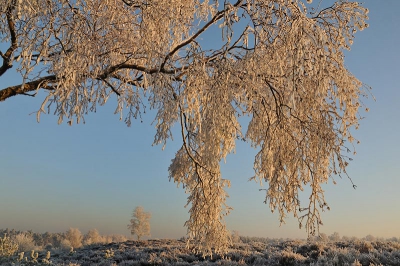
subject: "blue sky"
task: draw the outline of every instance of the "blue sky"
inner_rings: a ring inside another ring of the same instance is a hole
[[[188,218],[188,208],[184,208],[187,196],[183,190],[168,180],[168,166],[181,144],[178,134],[175,140],[168,143],[164,151],[158,146],[151,146],[155,130],[152,124],[154,112],[148,112],[143,118],[143,123],[135,121],[129,129],[113,112],[115,107],[111,102],[86,117],[86,123],[70,126],[66,124],[57,125],[57,118],[52,115],[42,115],[40,124],[36,122],[35,114],[31,114],[39,109],[44,93],[40,93],[36,98],[22,96],[14,97],[0,103],[0,228],[31,229],[37,232],[60,232],[76,226],[83,232],[95,227],[103,234],[129,234],[128,223],[133,209],[139,204],[152,213],[151,225],[152,238],[176,238],[187,234],[183,224]],[[355,191],[348,179],[338,180],[337,186],[330,183],[324,186],[331,211],[323,213],[324,224],[320,231],[329,235],[336,231],[342,235],[362,237],[369,234],[385,237],[400,236],[400,198],[399,194],[400,182],[400,137],[400,94],[398,78],[400,74],[399,62],[400,24],[400,1],[394,0],[379,1],[367,0],[363,3],[370,11],[370,28],[358,33],[351,51],[346,53],[346,65],[355,76],[373,88],[372,92],[377,101],[369,99],[365,101],[370,109],[355,135],[362,143],[356,147],[357,153],[348,171],[357,187]],[[253,174],[252,168],[255,151],[248,144],[239,142],[235,154],[228,156],[227,163],[222,166],[222,175],[232,181],[228,202],[234,209],[227,219],[228,228],[249,236],[306,238],[305,230],[299,230],[296,219],[288,219],[287,224],[279,227],[279,215],[271,213],[267,205],[263,204],[264,194],[257,183],[247,181]],[[11,72],[0,79],[0,88],[19,83],[18,76]]]

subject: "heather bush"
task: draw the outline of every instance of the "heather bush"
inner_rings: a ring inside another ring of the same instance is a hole
[[[371,243],[372,242],[366,241],[359,241],[361,242],[357,242],[356,245],[357,251],[358,249],[360,253],[368,253],[372,251],[373,251],[374,247],[373,246]]]
[[[302,255],[297,253],[295,253],[289,250],[285,250],[281,252],[280,265],[293,265],[300,264],[307,259]]]
[[[381,265],[400,266],[400,243],[391,241],[367,241],[363,240],[349,241],[331,242],[317,242],[301,240],[271,239],[256,237],[239,237],[248,243],[239,243],[231,246],[228,253],[223,256],[219,255],[208,256],[204,258],[201,254],[196,254],[186,247],[185,241],[161,239],[157,240],[137,241],[131,240],[118,243],[112,239],[117,240],[118,235],[108,236],[109,241],[114,243],[99,243],[71,250],[72,246],[69,240],[64,238],[67,234],[46,233],[47,237],[34,237],[33,241],[36,246],[35,239],[39,239],[43,245],[55,236],[60,237],[62,249],[47,247],[51,252],[51,259],[50,252],[37,250],[24,252],[20,252],[20,256],[15,254],[0,258],[0,266],[42,266],[50,264],[54,266],[80,265],[78,266],[101,265],[163,265],[167,266],[178,265],[186,266],[195,265],[227,265],[231,266],[240,265],[250,265],[254,266],[269,265],[329,266],[350,265],[376,266]],[[6,235],[11,242],[18,238],[30,240],[29,236],[35,236],[35,233],[14,231],[11,236]],[[85,240],[90,235],[95,236],[94,231],[85,235]]]
[[[13,255],[18,249],[18,244],[12,239],[6,235],[5,235],[1,238],[0,239],[0,258],[3,257],[9,257]]]
[[[356,260],[358,256],[357,256],[352,252],[351,252],[347,249],[339,249],[338,256],[337,254],[337,259],[338,265],[343,265],[352,263]]]

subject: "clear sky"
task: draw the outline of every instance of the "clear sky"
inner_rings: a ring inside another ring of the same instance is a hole
[[[31,229],[37,232],[62,232],[71,227],[79,228],[83,232],[95,227],[103,234],[129,234],[128,225],[132,210],[139,204],[152,213],[151,225],[152,238],[176,238],[186,235],[184,224],[188,217],[188,208],[184,208],[187,196],[183,190],[168,180],[168,166],[181,144],[178,134],[174,141],[170,141],[163,152],[160,146],[151,146],[155,130],[152,124],[154,112],[148,112],[143,118],[143,123],[135,121],[129,129],[113,112],[116,105],[110,103],[86,117],[86,123],[70,126],[66,124],[57,125],[57,117],[43,114],[38,124],[34,112],[38,110],[45,94],[41,93],[36,98],[21,96],[11,98],[0,104],[0,228]],[[355,135],[362,143],[356,147],[357,153],[348,171],[357,187],[355,191],[348,179],[338,180],[337,186],[330,183],[324,187],[331,211],[323,213],[324,224],[320,231],[329,235],[336,231],[342,235],[362,237],[370,234],[383,237],[400,237],[400,103],[399,77],[400,73],[400,16],[400,0],[365,0],[363,5],[370,9],[370,28],[358,33],[351,51],[346,54],[345,62],[352,73],[362,81],[372,87],[376,102],[369,99],[365,101],[370,109]],[[287,224],[279,227],[279,215],[271,213],[267,205],[263,204],[264,194],[257,183],[246,181],[254,174],[252,169],[255,152],[247,143],[238,143],[237,153],[229,156],[226,164],[222,165],[223,177],[231,179],[232,185],[228,192],[230,197],[227,203],[235,209],[226,219],[229,229],[239,231],[243,236],[306,238],[306,231],[299,229],[296,220],[288,219]],[[18,76],[12,73],[0,78],[0,88],[20,83]],[[323,5],[332,2],[324,0]]]

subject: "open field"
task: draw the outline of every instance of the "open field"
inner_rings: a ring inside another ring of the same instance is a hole
[[[377,241],[355,240],[331,242],[309,242],[302,240],[283,241],[267,239],[258,239],[261,241],[251,241],[243,237],[240,243],[235,243],[224,257],[218,255],[203,258],[202,254],[196,254],[186,247],[186,242],[182,240],[165,239],[159,240],[134,241],[130,240],[118,243],[98,244],[87,245],[72,251],[58,248],[50,250],[50,260],[45,259],[48,250],[39,251],[36,259],[32,258],[31,252],[26,252],[21,261],[17,253],[9,258],[0,259],[2,265],[44,265],[48,264],[77,266],[96,265],[102,266],[111,265],[232,265],[400,265],[400,243],[396,241]]]

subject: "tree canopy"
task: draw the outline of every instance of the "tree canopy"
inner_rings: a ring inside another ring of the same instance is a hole
[[[0,41],[8,46],[1,54],[0,78],[13,68],[20,73],[21,81],[13,86],[0,88],[0,102],[19,95],[34,96],[40,89],[47,92],[37,113],[37,120],[43,113],[54,112],[60,124],[65,120],[70,124],[84,120],[84,116],[112,98],[116,100],[116,111],[129,127],[131,120],[141,116],[147,106],[157,111],[154,144],[165,144],[172,137],[171,126],[179,124],[182,144],[169,168],[169,178],[184,187],[187,193],[190,217],[186,224],[189,237],[197,242],[202,251],[224,251],[229,243],[229,235],[223,218],[231,209],[225,203],[227,195],[225,190],[230,181],[220,175],[220,162],[235,150],[235,142],[242,139],[258,150],[254,163],[254,180],[267,183],[266,200],[272,210],[277,210],[282,222],[288,212],[292,212],[309,234],[316,234],[321,223],[320,211],[328,208],[321,185],[337,175],[345,174],[349,159],[347,152],[354,152],[354,139],[350,130],[359,126],[359,108],[364,106],[360,96],[365,96],[367,88],[349,72],[344,63],[344,50],[349,50],[356,31],[366,28],[367,10],[358,3],[345,0],[334,1],[331,6],[300,0],[239,0],[235,1],[199,0],[4,0],[0,8]],[[300,205],[299,194],[306,185],[312,188],[308,204]],[[240,124],[238,118],[248,116],[248,125]]]
[[[130,220],[130,224],[128,224],[128,229],[132,230],[131,231],[131,235],[136,235],[138,241],[143,236],[150,236],[150,223],[151,213],[147,212],[145,212],[143,206],[139,206],[134,209],[134,210],[132,214],[132,219]]]

